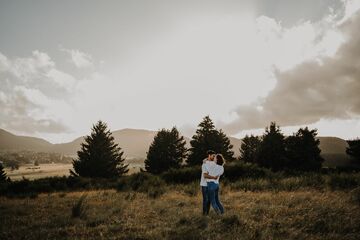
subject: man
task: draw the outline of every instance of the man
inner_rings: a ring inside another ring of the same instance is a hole
[[[208,191],[207,182],[204,175],[209,172],[208,171],[206,165],[207,162],[210,161],[214,161],[215,157],[215,152],[211,150],[210,149],[207,153],[208,157],[203,160],[201,177],[200,184],[202,190],[203,204],[203,215],[208,215],[210,208],[210,203]]]

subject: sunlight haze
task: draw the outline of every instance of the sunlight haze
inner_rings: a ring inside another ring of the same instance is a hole
[[[282,127],[284,134],[290,134],[301,126],[317,128],[320,136],[335,136],[347,139],[355,138],[360,132],[360,104],[358,94],[360,90],[359,52],[360,2],[355,0],[277,1],[212,1],[0,1],[0,128],[17,134],[41,137],[53,143],[66,142],[89,133],[90,126],[100,119],[108,123],[111,130],[130,128],[155,130],[177,126],[184,135],[191,137],[202,118],[207,114],[229,135],[240,137],[250,133],[260,134],[271,121],[275,121]]]

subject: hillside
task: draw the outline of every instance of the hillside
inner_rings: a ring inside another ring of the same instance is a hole
[[[6,131],[2,129],[0,129],[0,150],[15,150],[13,151],[22,150],[43,151],[47,151],[51,148],[53,144],[43,139],[34,137],[24,136],[18,136]]]
[[[153,139],[157,131],[144,130],[138,129],[123,129],[121,130],[113,131],[112,134],[114,137],[116,144],[117,142],[124,152],[125,156],[129,158],[145,158],[147,150]],[[76,155],[76,153],[80,148],[80,146],[83,141],[84,137],[80,137],[68,143],[57,144],[53,144],[51,151],[63,153],[69,155]]]
[[[348,145],[346,141],[346,140],[336,137],[317,137],[320,141],[320,148],[322,152],[321,153],[322,157],[325,159],[324,166],[330,167],[341,166],[353,165],[355,164],[353,160],[346,154],[346,149]]]
[[[345,155],[346,148],[348,145],[346,141],[346,140],[336,137],[318,137],[318,138],[320,141],[320,147],[323,153],[329,154],[333,154],[344,153]]]

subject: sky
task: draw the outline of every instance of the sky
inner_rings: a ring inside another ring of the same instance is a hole
[[[191,136],[204,116],[210,115],[217,127],[223,129],[229,136],[242,137],[246,134],[261,134],[271,121],[275,121],[286,135],[290,135],[300,127],[307,126],[318,129],[319,136],[335,136],[348,139],[360,137],[360,0],[245,0],[241,1],[225,0],[220,1],[210,0],[173,1],[169,0],[85,1],[39,1],[0,0],[0,127],[15,134],[41,137],[53,143],[68,142],[80,136],[89,134],[93,124],[100,120],[105,121],[111,130],[130,128],[155,130],[177,126],[185,136]]]

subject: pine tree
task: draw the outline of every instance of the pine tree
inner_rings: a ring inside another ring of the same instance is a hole
[[[70,171],[72,175],[95,178],[114,178],[123,175],[128,172],[128,165],[125,165],[123,156],[123,152],[119,146],[114,142],[114,138],[109,130],[107,130],[107,124],[99,120],[92,128],[92,134],[85,137],[85,143],[81,143],[81,150],[77,152],[78,158],[73,160],[73,165],[74,171]]]
[[[190,142],[191,148],[189,149],[190,153],[186,163],[189,165],[200,165],[204,159],[207,155],[206,154],[208,150],[212,150],[223,155],[226,160],[233,160],[234,153],[232,150],[233,144],[232,146],[229,139],[222,130],[218,131],[215,127],[212,121],[209,116],[205,116],[203,120],[198,126],[196,133],[192,138]]]
[[[246,135],[243,139],[242,142],[240,150],[240,155],[239,159],[245,162],[257,163],[256,162],[258,157],[258,153],[261,142],[261,138],[260,137],[251,135],[251,136]]]
[[[215,149],[214,151],[218,153],[221,153],[226,160],[231,161],[235,159],[234,157],[234,153],[232,150],[233,146],[230,141],[230,140],[222,130],[221,128],[218,132],[217,138],[218,140],[218,147],[213,148]]]
[[[186,142],[183,136],[180,135],[177,129],[174,127],[170,130],[163,129],[158,132],[155,137],[149,148],[145,162],[145,169],[149,172],[155,174],[159,174],[172,168],[179,168],[187,155]]]
[[[356,139],[354,140],[348,140],[347,142],[349,146],[347,147],[346,152],[347,154],[356,159],[359,161],[360,161],[360,139]]]
[[[262,138],[262,142],[259,148],[257,163],[263,167],[270,168],[275,171],[283,169],[287,166],[286,158],[285,153],[285,146],[284,135],[281,133],[279,125],[278,127],[275,122],[271,122],[270,127],[266,127],[265,132]]]
[[[320,155],[321,151],[319,147],[320,140],[316,139],[317,133],[317,129],[309,130],[307,127],[303,129],[301,128],[292,136],[287,137],[285,141],[286,149],[286,154],[288,161],[288,168],[293,169],[304,171],[310,171],[317,170],[321,169],[324,159]]]
[[[3,182],[7,180],[7,176],[3,166],[1,162],[0,165],[0,182]]]

